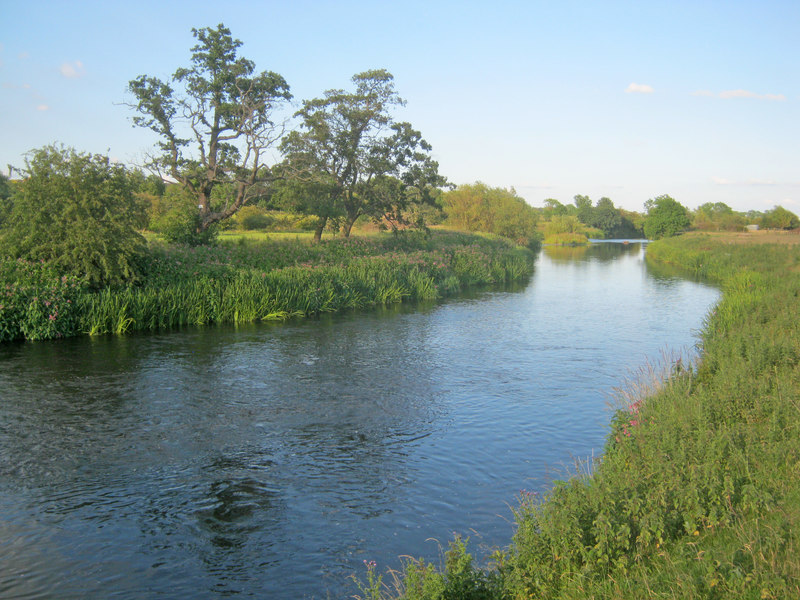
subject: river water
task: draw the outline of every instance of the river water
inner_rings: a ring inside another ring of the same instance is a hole
[[[277,324],[189,329],[181,332],[0,345],[0,598],[345,598],[357,592],[348,575],[365,576],[363,561],[377,560],[379,571],[398,566],[400,554],[436,561],[453,532],[470,536],[474,550],[507,545],[513,530],[510,507],[521,489],[540,491],[572,469],[575,460],[601,454],[615,388],[647,361],[659,361],[665,352],[692,351],[704,316],[719,296],[715,288],[654,271],[644,264],[644,245],[605,243],[583,248],[543,249],[530,283],[513,290],[487,291],[441,303]]]

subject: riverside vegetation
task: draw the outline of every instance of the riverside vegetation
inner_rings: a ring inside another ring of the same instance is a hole
[[[336,239],[313,245],[299,241],[243,241],[214,247],[153,244],[140,259],[141,276],[138,282],[92,288],[86,279],[64,274],[50,262],[6,258],[0,260],[0,342],[17,339],[40,340],[83,334],[122,333],[216,323],[238,323],[281,319],[409,301],[428,301],[453,294],[472,286],[517,281],[531,275],[535,254],[502,238],[444,232],[408,232],[395,235],[385,234],[371,237]]]
[[[706,234],[660,240],[648,247],[648,261],[671,265],[722,285],[723,298],[707,317],[701,337],[701,357],[696,366],[673,360],[662,374],[652,369],[618,393],[621,403],[612,420],[604,455],[565,481],[556,481],[545,495],[523,492],[515,509],[516,532],[508,548],[495,551],[487,568],[477,568],[464,539],[451,542],[440,567],[407,558],[402,573],[380,574],[375,564],[367,563],[367,581],[357,581],[364,598],[451,599],[725,598],[772,599],[800,597],[800,325],[797,315],[800,298],[800,253],[797,246],[773,244],[733,244]]]

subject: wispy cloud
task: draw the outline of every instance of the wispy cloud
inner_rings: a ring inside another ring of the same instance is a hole
[[[63,63],[60,67],[60,72],[64,77],[69,78],[78,78],[84,76],[84,66],[81,61],[75,61],[73,62],[67,62]]]
[[[46,104],[39,104],[36,108],[37,111],[39,111],[43,112],[49,110],[50,107]]]
[[[635,83],[631,83],[625,90],[626,93],[640,93],[647,94],[654,93],[654,89],[650,85]]]
[[[718,97],[723,99],[744,98],[773,101],[786,101],[787,97],[782,94],[760,94],[748,90],[740,89],[734,90],[726,90],[716,94],[709,90],[698,90],[691,93],[692,96],[713,97]]]
[[[759,94],[748,90],[738,89],[736,90],[730,90],[724,91],[719,94],[720,98],[728,99],[731,98],[749,98],[778,101],[786,101],[786,96],[782,94]]]

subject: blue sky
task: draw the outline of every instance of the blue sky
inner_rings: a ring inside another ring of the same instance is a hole
[[[442,173],[456,184],[483,181],[493,186],[512,187],[534,207],[551,197],[568,204],[576,194],[611,198],[617,206],[641,211],[645,200],[666,193],[692,209],[705,202],[725,202],[737,210],[764,210],[778,204],[800,213],[800,1],[578,2],[295,1],[157,2],[0,0],[0,169],[24,165],[24,152],[56,141],[83,151],[106,153],[126,163],[140,162],[156,141],[153,133],[131,127],[131,111],[125,107],[127,82],[142,73],[167,79],[179,67],[190,65],[191,29],[224,23],[243,44],[241,54],[255,61],[258,70],[273,70],[286,77],[297,102],[321,95],[325,89],[347,87],[352,74],[373,68],[388,68],[407,104],[395,117],[412,123],[432,145]]]

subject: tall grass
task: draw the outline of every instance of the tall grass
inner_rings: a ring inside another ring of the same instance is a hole
[[[508,547],[494,554],[490,568],[475,569],[463,540],[456,539],[449,550],[459,558],[438,569],[411,560],[390,585],[370,590],[370,598],[399,597],[412,599],[477,598],[541,599],[633,598],[773,599],[800,598],[800,286],[800,251],[790,246],[733,246],[702,237],[662,240],[648,247],[648,260],[670,263],[718,282],[724,289],[723,299],[707,317],[702,336],[702,359],[694,366],[675,359],[657,378],[652,371],[620,393],[621,408],[614,414],[603,457],[571,479],[555,482],[544,496],[523,492],[515,510],[516,531]]]
[[[92,290],[61,279],[46,265],[0,260],[0,282],[5,283],[5,300],[0,299],[0,341],[19,338],[42,339],[79,334],[114,334],[216,323],[238,323],[290,318],[409,301],[428,301],[450,295],[471,286],[520,281],[532,272],[534,254],[502,240],[462,234],[441,233],[428,237],[421,235],[380,236],[335,240],[319,245],[288,241],[239,241],[214,247],[167,246],[154,244],[144,268],[144,280],[138,285]],[[65,284],[70,292],[68,312],[64,307],[56,313],[37,311],[46,290],[49,301]]]

